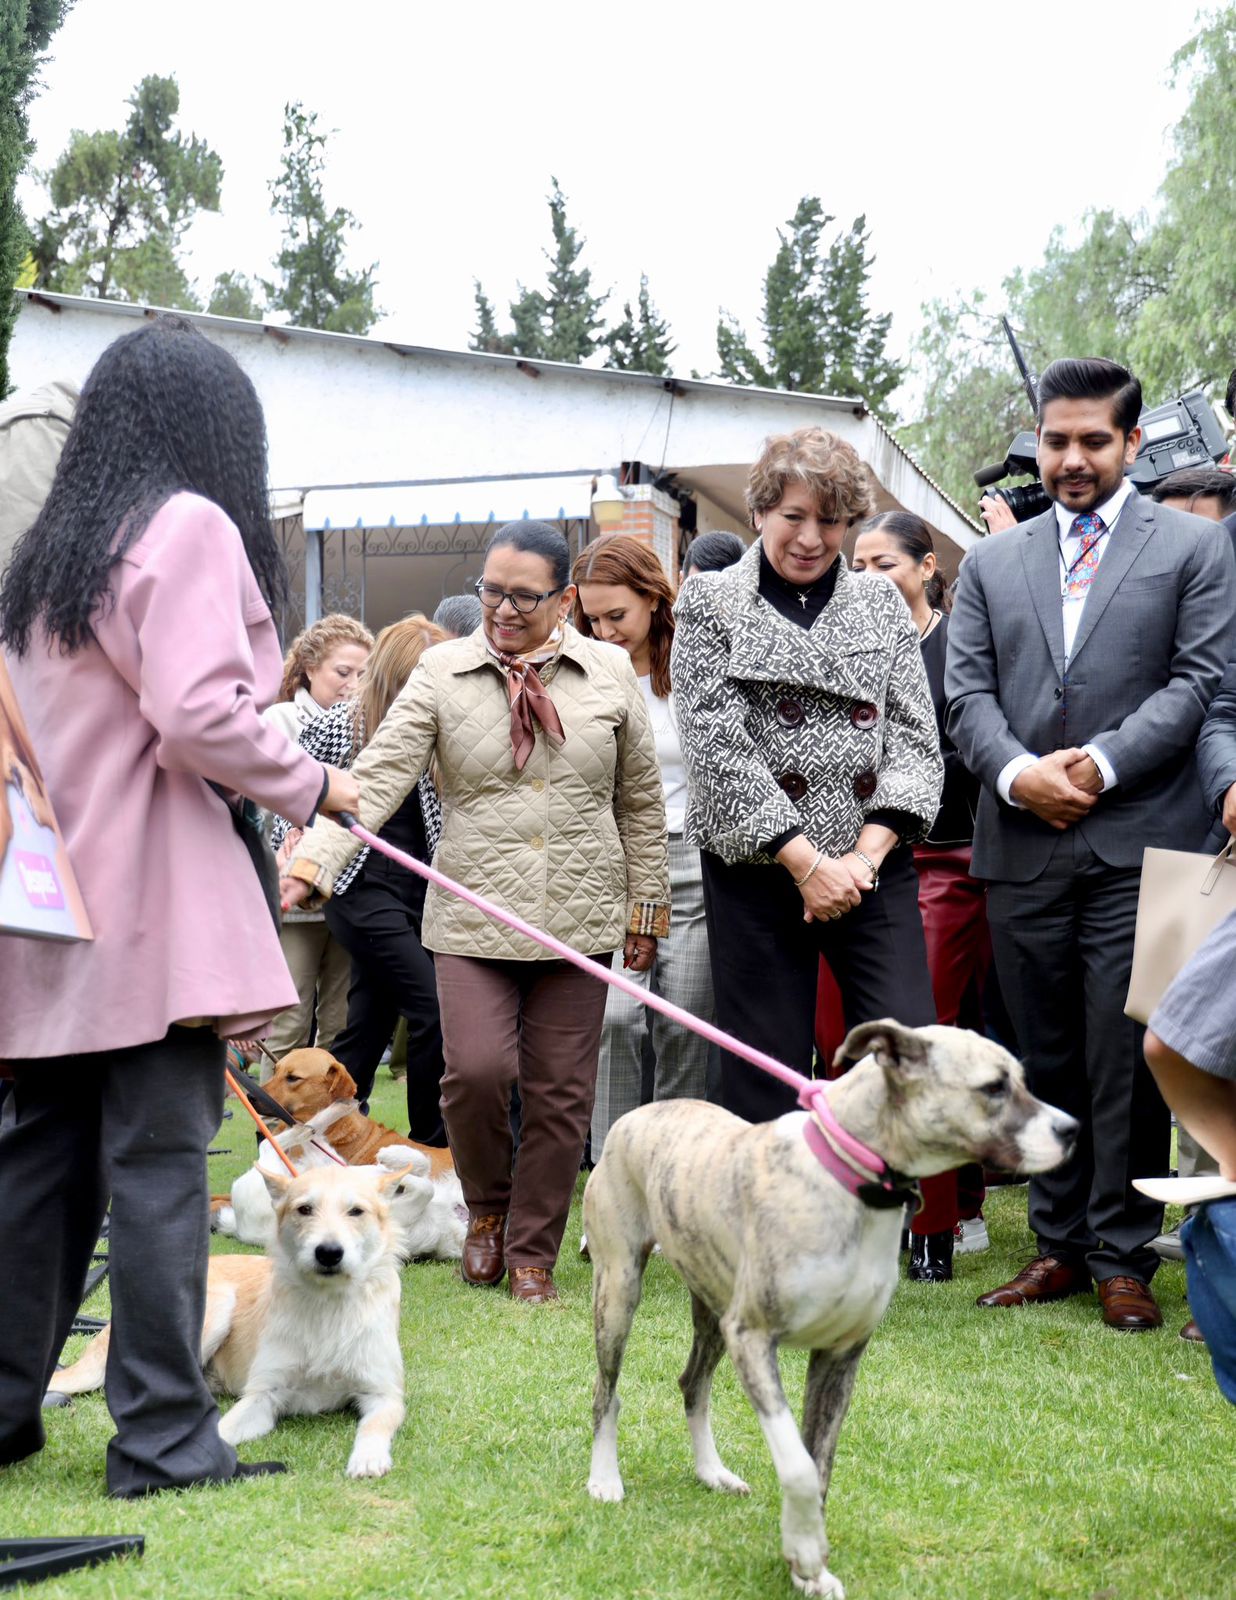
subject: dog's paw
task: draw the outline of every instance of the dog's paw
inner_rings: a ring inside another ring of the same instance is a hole
[[[814,1577],[807,1579],[801,1577],[791,1569],[791,1577],[794,1588],[799,1592],[809,1596],[820,1597],[824,1600],[845,1600],[845,1591],[840,1581],[824,1566]]]
[[[718,1464],[715,1468],[710,1468],[706,1472],[702,1471],[697,1474],[701,1482],[710,1489],[736,1495],[748,1495],[750,1491],[749,1485],[739,1477]]]
[[[393,1464],[390,1448],[386,1443],[379,1441],[363,1441],[356,1445],[347,1464],[346,1475],[351,1478],[374,1478],[384,1476],[390,1472]]]
[[[620,1476],[597,1476],[590,1477],[587,1487],[590,1497],[598,1502],[615,1503],[622,1501],[625,1492]]]

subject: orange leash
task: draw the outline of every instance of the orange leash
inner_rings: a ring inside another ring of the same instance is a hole
[[[232,1092],[240,1101],[257,1127],[261,1135],[267,1139],[292,1177],[296,1177],[298,1173],[294,1164],[272,1134],[249,1100],[243,1089],[230,1069],[225,1067],[225,1078]]]

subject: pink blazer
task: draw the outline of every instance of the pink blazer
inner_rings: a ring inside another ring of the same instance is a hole
[[[252,1033],[297,997],[251,862],[222,800],[206,787],[205,777],[297,822],[309,823],[323,788],[324,768],[259,716],[278,691],[282,660],[275,627],[252,574],[238,530],[222,510],[200,496],[181,492],[166,503],[112,572],[112,603],[95,621],[95,641],[70,657],[38,635],[24,657],[7,662],[95,932],[94,942],[68,945],[0,935],[0,1061],[95,1052],[156,1041],[177,1021],[209,1017],[221,1035]]]

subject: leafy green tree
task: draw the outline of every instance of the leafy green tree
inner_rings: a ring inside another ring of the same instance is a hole
[[[263,314],[259,286],[241,272],[227,271],[216,277],[206,309],[211,314],[248,320],[261,320]]]
[[[53,209],[39,222],[33,250],[41,284],[55,290],[189,308],[198,304],[177,255],[185,231],[200,210],[219,210],[222,160],[202,139],[174,130],[180,99],[175,77],[151,76],[143,79],[127,102],[131,113],[123,129],[72,133],[68,146],[46,178]]]
[[[381,314],[374,303],[376,263],[358,272],[348,272],[344,260],[350,233],[358,226],[352,213],[341,207],[328,211],[323,193],[325,133],[318,130],[316,112],[307,112],[300,101],[287,104],[284,111],[284,148],[280,175],[271,181],[272,211],[283,219],[283,245],[275,261],[279,281],[263,284],[270,308],[286,313],[294,325],[321,330],[364,335]]]
[[[784,231],[778,229],[779,247],[765,277],[763,314],[764,352],[758,355],[738,322],[723,310],[718,322],[717,345],[720,374],[733,382],[797,391],[861,397],[878,412],[901,381],[904,370],[885,353],[892,316],[873,314],[867,303],[868,281],[873,263],[865,217],[860,216],[822,252],[823,235],[836,218],[826,213],[817,197],[803,197]]]
[[[629,301],[624,303],[622,321],[609,331],[606,337],[609,358],[605,365],[614,369],[664,375],[670,372],[669,360],[676,348],[668,322],[661,318],[650,298],[647,275],[641,274],[637,306],[634,312]]]
[[[1160,191],[1161,211],[1145,251],[1158,291],[1147,297],[1133,336],[1131,355],[1148,396],[1224,383],[1236,359],[1236,208],[1233,204],[1236,162],[1236,7],[1229,5],[1217,14],[1172,59],[1172,81],[1191,83],[1190,101],[1175,130],[1175,152]]]
[[[554,249],[545,252],[549,267],[544,290],[517,284],[517,297],[510,305],[512,332],[499,334],[491,305],[480,284],[476,283],[477,329],[472,337],[471,348],[579,365],[603,343],[601,310],[608,295],[593,295],[591,270],[579,264],[585,242],[566,219],[566,200],[556,178],[551,178],[552,191],[548,198]]]
[[[1012,274],[1002,286],[1003,303],[1033,364],[1040,368],[1056,356],[1095,354],[1122,361],[1138,374],[1150,404],[1196,387],[1221,387],[1236,358],[1236,211],[1230,200],[1236,169],[1236,6],[1229,5],[1212,15],[1172,61],[1174,80],[1189,84],[1189,104],[1176,129],[1175,149],[1151,220],[1101,211],[1089,214],[1077,243],[1054,231],[1036,268]],[[973,505],[973,469],[1002,455],[1011,433],[1032,420],[994,316],[976,298],[926,306],[911,370],[928,375],[912,419],[899,430],[929,472],[956,496]]]
[[[16,183],[33,147],[29,138],[27,108],[36,91],[38,71],[43,53],[68,12],[73,0],[0,0],[0,399],[10,390],[7,355],[18,304],[8,291],[21,274],[33,281],[28,265],[29,232],[16,196]]]

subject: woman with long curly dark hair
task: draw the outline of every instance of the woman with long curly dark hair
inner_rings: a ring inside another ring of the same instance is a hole
[[[619,646],[629,654],[649,711],[665,798],[673,916],[667,936],[659,940],[652,968],[634,980],[710,1022],[713,1000],[699,850],[685,844],[686,777],[670,675],[670,656],[674,635],[674,590],[656,554],[640,540],[619,534],[589,545],[576,560],[572,576],[578,588],[574,617],[579,632]],[[708,1060],[708,1043],[613,988],[608,993],[591,1128],[592,1160],[599,1160],[611,1123],[641,1103],[643,1044],[647,1033],[655,1058],[653,1098],[705,1097]]]
[[[222,1117],[225,1036],[256,1033],[295,996],[266,902],[228,800],[241,795],[301,822],[358,803],[356,781],[314,760],[259,718],[279,688],[281,656],[270,609],[286,595],[285,574],[266,511],[264,420],[254,388],[233,360],[181,319],[164,317],[112,343],[91,371],[44,510],[13,552],[0,601],[0,638],[95,932],[92,943],[0,939],[0,1069],[12,1080],[0,1131],[0,1466],[41,1449],[40,1400],[70,1326],[109,1198],[112,1335],[106,1394],[117,1432],[108,1448],[108,1487],[119,1498],[248,1474],[221,1440],[218,1415],[199,1368],[208,1243],[206,1151]]]

